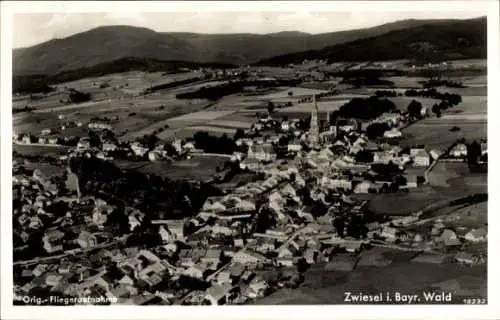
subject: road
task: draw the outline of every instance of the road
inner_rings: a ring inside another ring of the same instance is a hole
[[[233,156],[228,154],[209,153],[191,153],[188,155],[195,156],[207,156],[220,157],[229,158],[229,159]]]
[[[15,141],[13,141],[14,146],[15,145],[24,146],[41,146],[46,147],[63,148],[69,148],[67,149],[71,148],[68,146],[57,144],[49,144],[33,143],[25,144],[27,143],[22,143]]]
[[[122,241],[126,241],[129,235],[125,235],[111,242],[105,243],[92,248],[84,249],[77,249],[73,251],[47,257],[42,257],[30,260],[18,261],[13,263],[14,266],[19,265],[27,265],[36,264],[56,259],[60,259],[69,256],[89,252],[94,250],[106,248],[114,245]]]
[[[308,227],[307,225],[297,230],[291,235],[290,236],[283,244],[283,245],[279,247],[278,251],[282,249],[282,248],[286,248],[290,243],[292,241],[305,229]]]

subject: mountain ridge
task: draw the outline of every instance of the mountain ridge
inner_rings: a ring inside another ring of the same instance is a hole
[[[384,24],[369,28],[349,30],[328,33],[310,34],[298,31],[288,31],[266,34],[241,33],[237,34],[207,34],[184,32],[159,32],[143,27],[123,26],[102,26],[60,39],[54,39],[30,47],[13,49],[13,71],[15,75],[45,74],[51,75],[66,71],[81,69],[127,57],[168,61],[189,61],[195,63],[219,63],[239,65],[253,64],[264,60],[302,52],[323,50],[329,47],[358,40],[382,35],[388,32],[415,28],[429,23],[446,25],[458,21],[466,21],[474,19],[460,20],[449,19],[443,20],[428,20],[409,19]]]

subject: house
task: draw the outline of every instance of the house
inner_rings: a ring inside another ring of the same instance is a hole
[[[264,296],[269,287],[267,283],[263,280],[257,281],[259,280],[255,280],[250,283],[245,293],[249,298],[253,299]]]
[[[354,193],[369,193],[376,192],[378,188],[377,185],[372,182],[365,180],[355,186],[354,191]]]
[[[183,240],[184,238],[184,221],[182,220],[169,220],[165,221],[167,222],[168,229],[174,237],[175,239],[179,240]]]
[[[454,257],[455,260],[460,263],[470,265],[475,264],[479,262],[479,259],[475,256],[472,254],[468,252],[458,252]]]
[[[45,129],[41,131],[41,135],[50,135],[52,133],[51,129]]]
[[[240,168],[243,170],[257,171],[260,167],[261,165],[259,161],[257,159],[253,158],[245,158],[240,164]]]
[[[481,155],[484,155],[488,153],[487,147],[487,143],[483,141],[483,142],[480,143],[481,149]]]
[[[353,182],[350,180],[342,178],[338,179],[335,179],[331,180],[331,185],[333,189],[339,189],[348,190],[352,190],[353,186]]]
[[[222,257],[222,251],[217,249],[211,249],[206,252],[205,256],[201,258],[201,261],[206,264],[211,265],[217,265],[219,264]]]
[[[266,257],[258,253],[247,250],[243,251],[240,251],[235,254],[233,258],[233,260],[243,265],[256,264],[264,263],[267,259]]]
[[[45,278],[45,283],[47,286],[54,287],[60,284],[63,279],[63,277],[62,275],[50,274]]]
[[[148,151],[148,149],[142,146],[141,143],[137,142],[133,142],[130,146],[130,148],[134,154],[135,155],[141,157],[145,155]]]
[[[289,121],[282,121],[281,126],[281,130],[286,132],[287,131],[289,130],[291,126]]]
[[[232,228],[225,226],[217,224],[215,224],[212,229],[214,235],[222,234],[227,236],[231,236],[234,232],[234,231]]]
[[[86,151],[90,149],[90,143],[88,139],[84,138],[81,138],[77,144],[76,150],[80,152]]]
[[[48,270],[48,265],[44,264],[38,264],[32,271],[32,272],[35,277],[39,277]]]
[[[373,153],[373,162],[378,163],[382,163],[387,164],[395,158],[389,153],[384,151],[378,151]]]
[[[275,263],[277,266],[286,267],[293,267],[294,263],[294,261],[293,257],[289,256],[287,257],[279,257],[274,259]]]
[[[231,285],[227,284],[222,285],[215,283],[208,290],[207,288],[205,299],[209,301],[211,305],[221,305],[226,304],[228,298],[230,294]]]
[[[304,254],[304,258],[305,258],[308,264],[313,264],[317,262],[317,259],[318,253],[315,249],[311,248],[308,248]]]
[[[119,148],[115,145],[117,144],[109,143],[103,143],[102,148],[103,151],[107,152],[111,152],[116,150]]]
[[[385,227],[381,230],[383,231],[379,234],[383,237],[386,238],[386,241],[390,241],[392,242],[396,240],[397,234],[397,229],[390,227]]]
[[[148,159],[153,162],[155,161],[159,161],[159,160],[163,159],[163,155],[164,151],[158,150],[154,149],[156,150],[149,151],[148,154]]]
[[[460,242],[457,236],[454,231],[450,230],[451,229],[447,229],[445,230],[444,230],[440,237],[437,240],[441,242],[444,242],[446,246],[451,246],[458,245],[461,243]]]
[[[192,266],[183,271],[183,275],[184,275],[199,279],[203,279],[206,271],[208,270],[203,266],[200,264],[196,264]]]
[[[290,152],[300,152],[298,151],[302,150],[302,143],[301,145],[300,141],[294,140],[292,141],[290,141],[287,146],[287,151]]]
[[[389,130],[384,132],[384,137],[389,139],[400,138],[402,137],[402,133],[397,128],[393,128]]]
[[[395,226],[405,226],[415,222],[418,221],[418,217],[412,216],[407,216],[405,217],[400,218],[396,219],[394,219],[390,222]]]
[[[158,232],[161,238],[164,243],[173,240],[173,237],[170,232],[167,231],[163,225],[160,225]]]
[[[64,233],[58,230],[49,230],[51,231],[47,231],[42,239],[44,248],[48,253],[52,253],[63,250],[63,241]]]
[[[272,145],[270,144],[256,144],[258,145],[253,145],[249,147],[247,155],[248,158],[254,158],[260,161],[268,162],[276,160],[277,156]]]
[[[459,158],[466,157],[467,155],[467,147],[465,144],[461,143],[459,143],[450,150],[449,155],[452,157]]]
[[[225,284],[230,284],[232,283],[231,274],[229,271],[221,271],[217,276],[217,283],[222,285]]]
[[[84,249],[95,247],[97,244],[97,240],[96,236],[95,236],[89,232],[86,231],[82,231],[77,239],[77,243]]]
[[[134,211],[128,215],[128,219],[130,230],[133,231],[134,229],[142,224],[142,221],[145,216],[145,214],[139,211],[136,210]]]
[[[430,164],[430,157],[428,153],[423,149],[420,149],[414,153],[413,158],[413,162],[414,166],[421,167],[428,167]]]
[[[187,142],[183,145],[182,149],[183,148],[184,150],[191,151],[196,149],[194,144],[191,142]]]
[[[436,160],[444,153],[440,150],[434,149],[429,152],[429,153],[431,157],[434,160]]]
[[[487,240],[487,232],[486,228],[478,228],[480,229],[476,229],[472,230],[465,235],[465,240],[476,243],[478,242],[482,242]]]

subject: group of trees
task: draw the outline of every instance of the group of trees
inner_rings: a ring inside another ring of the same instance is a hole
[[[337,110],[332,113],[332,118],[350,118],[366,120],[374,119],[378,117],[384,113],[396,111],[396,105],[391,101],[387,99],[379,99],[374,96],[367,98],[355,98],[351,100],[347,103],[343,105]]]
[[[71,89],[69,95],[69,100],[73,103],[81,103],[85,102],[90,101],[91,97],[92,96],[88,93],[85,93],[78,91],[74,89]]]
[[[457,105],[458,104],[462,102],[462,97],[458,94],[442,93],[433,88],[429,89],[420,90],[410,89],[405,91],[405,96],[410,97],[425,97],[445,101],[451,106]]]
[[[374,95],[380,98],[381,97],[395,97],[400,96],[403,94],[396,92],[398,91],[390,90],[376,90]]]
[[[373,86],[377,85],[388,86],[393,86],[394,82],[387,80],[383,80],[377,77],[361,77],[359,78],[344,78],[341,82],[340,80],[340,84],[346,84],[351,85],[356,87],[367,86]]]
[[[191,216],[201,208],[207,197],[221,195],[221,191],[213,186],[202,183],[195,184],[180,180],[172,180],[153,174],[145,174],[138,171],[123,171],[110,162],[103,161],[94,157],[88,158],[72,158],[70,164],[71,170],[77,174],[81,185],[82,193],[104,198],[109,202],[122,207],[126,204],[144,212],[152,219],[164,219],[168,213],[168,218],[177,219]],[[123,218],[126,222],[128,218],[123,209]]]
[[[208,99],[214,101],[228,95],[238,93],[244,91],[246,87],[254,87],[256,86],[262,88],[270,87],[289,86],[295,86],[296,82],[292,80],[256,80],[252,81],[246,80],[242,80],[240,81],[233,81],[213,86],[202,87],[195,91],[187,92],[175,95],[177,99]]]
[[[373,123],[369,125],[366,129],[366,135],[370,140],[374,140],[382,136],[386,131],[390,130],[390,126],[386,123],[385,122],[381,123]]]
[[[432,79],[430,80],[421,82],[425,89],[426,88],[431,88],[441,86],[443,86],[451,88],[465,88],[465,87],[461,82],[450,80],[436,79]]]
[[[211,135],[207,132],[203,131],[197,131],[193,137],[195,147],[204,151],[205,152],[210,153],[231,154],[236,151],[237,147],[234,140],[229,137],[225,134],[220,137]]]

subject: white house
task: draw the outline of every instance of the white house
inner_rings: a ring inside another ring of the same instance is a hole
[[[118,146],[117,148],[116,144],[112,143],[103,143],[102,148],[103,151],[108,152],[117,150]]]
[[[465,235],[465,239],[468,241],[477,243],[478,242],[482,242],[487,240],[487,230],[484,228],[478,228],[480,229],[475,229],[469,232]]]
[[[138,142],[133,142],[130,146],[131,150],[133,151],[136,156],[144,156],[148,151],[148,149],[144,147]]]
[[[396,128],[394,128],[390,130],[384,132],[384,137],[387,138],[391,139],[394,138],[398,138],[402,137],[402,133]]]
[[[148,153],[148,158],[149,160],[155,162],[153,161],[158,161],[162,159],[162,152],[159,150],[153,150],[149,152]]]
[[[287,121],[283,121],[281,124],[281,130],[284,131],[288,131],[290,128],[290,123]]]
[[[287,146],[287,150],[290,152],[299,152],[302,148],[302,146],[300,142],[298,141],[290,141]]]
[[[77,146],[76,150],[79,151],[85,151],[89,149],[90,149],[90,143],[89,141],[85,139],[81,139],[77,144]]]
[[[458,144],[450,151],[449,155],[453,157],[459,158],[467,156],[467,146],[464,144]]]
[[[251,145],[248,151],[248,158],[254,158],[260,161],[273,161],[275,160],[277,156],[271,144],[264,144],[260,145]]]
[[[423,149],[421,149],[416,152],[415,153],[413,157],[414,166],[423,167],[428,167],[430,164],[430,157],[428,153]]]
[[[354,191],[354,193],[369,193],[370,190],[377,190],[377,185],[372,182],[365,180],[355,186]]]

